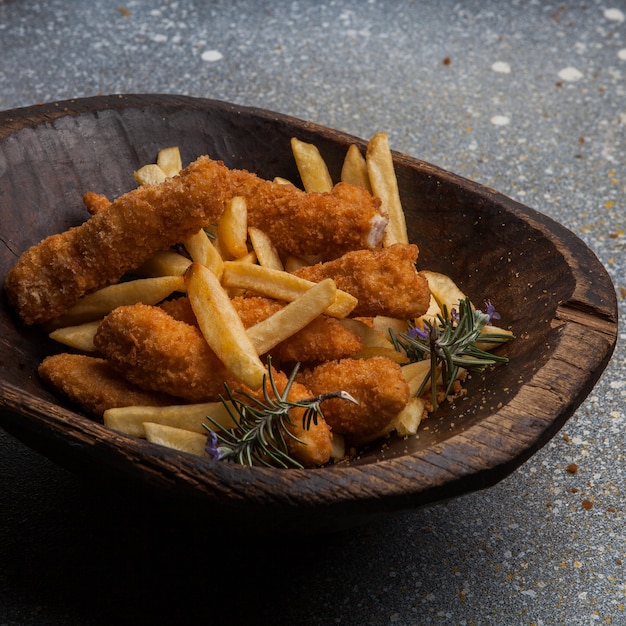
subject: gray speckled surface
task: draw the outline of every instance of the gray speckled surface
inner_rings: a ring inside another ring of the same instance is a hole
[[[625,1],[513,2],[330,1],[321,3],[248,1],[66,1],[0,0],[0,108],[9,109],[46,101],[115,92],[167,92],[214,98],[277,110],[365,137],[378,130],[387,130],[393,148],[434,163],[495,188],[555,218],[580,236],[596,252],[616,284],[621,316],[626,312],[626,5]],[[511,476],[491,489],[343,534],[301,541],[295,546],[255,547],[232,561],[215,563],[211,538],[193,545],[164,525],[149,528],[133,506],[111,512],[106,497],[91,493],[86,485],[2,433],[0,441],[0,625],[35,624],[172,623],[207,622],[305,624],[520,624],[626,624],[626,542],[624,496],[626,492],[626,336],[622,329],[615,355],[597,387],[557,436]],[[249,589],[243,601],[231,587],[230,576]]]

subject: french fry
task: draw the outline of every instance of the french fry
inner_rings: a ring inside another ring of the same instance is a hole
[[[220,279],[223,271],[223,259],[213,244],[210,238],[205,231],[202,229],[185,239],[183,243],[192,260],[201,264],[207,267]]]
[[[182,429],[160,424],[145,422],[142,427],[145,432],[145,437],[149,442],[187,453],[197,456],[204,456],[208,437],[207,435],[189,431]]]
[[[512,331],[488,324],[481,329],[481,334],[491,334],[502,335],[503,337],[501,341],[478,341],[474,344],[479,350],[489,351],[496,348],[509,340],[515,338]]]
[[[403,376],[409,385],[411,396],[415,396],[424,382],[425,378],[430,374],[431,363],[430,359],[425,359],[423,360],[411,363],[402,367],[402,372]],[[425,385],[424,390],[430,389],[430,380]]]
[[[261,388],[266,370],[257,353],[228,295],[213,272],[199,263],[192,263],[185,276],[185,282],[189,299],[200,329],[208,344],[235,377],[253,390]]]
[[[171,276],[182,276],[192,262],[187,257],[170,250],[164,250],[157,252],[134,271],[138,275],[148,277]]]
[[[404,437],[415,435],[422,420],[427,414],[425,402],[421,397],[411,397],[405,407],[393,420],[392,425],[399,436]]]
[[[182,161],[179,149],[178,147],[163,148],[158,152],[157,159],[157,164],[168,178],[177,175],[182,169]]]
[[[338,460],[343,459],[346,455],[346,447],[345,440],[344,436],[338,433],[332,432],[332,440],[331,459]]]
[[[259,355],[264,354],[289,337],[301,330],[325,311],[335,301],[336,291],[336,285],[332,279],[326,279],[316,284],[294,300],[271,316],[251,327],[246,330]]]
[[[266,267],[283,271],[284,267],[276,248],[267,234],[263,231],[254,227],[248,227],[248,234],[251,244],[260,265]]]
[[[401,365],[409,363],[409,358],[404,354],[395,350],[394,348],[388,348],[373,346],[371,347],[365,347],[360,350],[351,356],[351,358],[358,359],[367,359],[375,357],[385,357],[392,361]]]
[[[372,347],[388,349],[394,349],[393,345],[390,340],[388,333],[384,334],[377,329],[373,328],[362,322],[355,319],[348,318],[340,320],[341,324],[361,338],[364,348],[372,348]]]
[[[330,192],[333,187],[333,183],[327,167],[318,149],[315,145],[301,141],[296,138],[291,138],[291,144],[292,150],[304,189],[308,192]]]
[[[381,331],[375,327],[373,328],[362,322],[355,319],[347,318],[339,321],[342,325],[353,332],[361,338],[364,347],[351,357],[364,359],[371,358],[375,356],[383,356],[399,364],[405,364],[409,362],[408,357],[403,353],[397,351],[390,340],[387,328],[385,328]],[[393,318],[385,318],[390,320]]]
[[[135,181],[140,185],[150,185],[159,184],[166,180],[167,177],[164,171],[156,164],[147,164],[135,171],[134,176]]]
[[[446,306],[449,314],[454,307],[458,311],[459,303],[467,297],[450,277],[444,274],[427,270],[421,270],[421,274],[427,278],[431,293],[441,310]]]
[[[225,428],[232,428],[236,426],[226,406],[230,406],[229,401],[226,405],[221,402],[211,402],[183,405],[159,406],[132,406],[111,408],[106,410],[103,415],[104,425],[119,432],[136,437],[143,437],[143,422],[152,422],[199,433],[207,433],[203,424],[211,425],[207,417],[208,415]]]
[[[101,318],[119,306],[130,305],[138,303],[153,305],[163,300],[175,291],[183,290],[184,282],[182,276],[162,276],[153,278],[144,278],[110,285],[85,296],[81,299],[65,313],[51,322],[50,324],[53,329],[65,326],[72,326]]]
[[[248,253],[247,243],[247,207],[245,199],[239,196],[235,196],[226,205],[225,209],[218,223],[217,230],[217,236],[221,247],[229,257],[237,259],[243,257]]]
[[[433,323],[437,320],[438,315],[442,313],[441,309],[435,298],[431,292],[429,303],[429,307],[425,313],[419,318],[414,321],[419,325],[423,327],[423,321],[429,321]]]
[[[372,137],[368,145],[366,156],[366,162],[368,174],[373,194],[382,200],[382,209],[387,215],[389,221],[386,227],[383,237],[383,246],[387,247],[397,243],[408,243],[408,238],[405,218],[399,194],[398,185],[387,135],[383,133],[378,133]]]
[[[386,339],[390,337],[389,329],[391,329],[396,335],[407,332],[408,324],[406,320],[379,315],[378,315],[373,318],[373,328],[383,335]]]
[[[295,272],[298,269],[307,265],[305,259],[291,255],[290,255],[285,258],[284,268],[286,272],[291,273]]]
[[[305,266],[314,265],[319,262],[321,262],[321,257],[316,255],[301,257],[290,255],[285,258],[284,266],[286,272],[293,273],[298,269]]]
[[[274,183],[286,185],[292,185],[293,187],[293,183],[289,180],[285,178],[281,177],[274,177],[273,180]]]
[[[65,345],[84,352],[95,352],[96,350],[93,341],[94,336],[100,323],[99,318],[98,320],[78,325],[64,327],[56,329],[49,333],[49,337],[54,340]]]
[[[361,153],[358,147],[354,144],[351,144],[347,152],[343,164],[341,172],[341,181],[364,188],[371,192],[372,191],[365,158]]]
[[[257,260],[255,251],[251,251],[245,256],[241,258],[234,261],[228,261],[228,263],[232,263],[238,265],[249,266],[255,264]],[[246,290],[244,289],[229,287],[225,287],[225,289],[230,298],[232,298],[243,295]]]
[[[257,265],[245,264],[234,262],[225,262],[222,283],[225,287],[245,289],[267,297],[290,302],[312,287],[315,283],[298,277],[286,272],[275,270]],[[325,310],[324,314],[339,318],[347,317],[357,304],[357,299],[349,293],[337,289],[334,303]]]

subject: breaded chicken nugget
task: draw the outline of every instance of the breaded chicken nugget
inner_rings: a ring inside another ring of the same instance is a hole
[[[46,357],[40,365],[38,371],[40,376],[46,383],[78,405],[88,414],[100,418],[106,409],[133,405],[152,406],[163,406],[174,403],[173,398],[161,393],[145,391],[134,386],[121,376],[103,359],[79,354],[78,354],[62,353]]]
[[[415,264],[418,254],[418,247],[413,244],[396,244],[389,247],[375,250],[361,250],[349,252],[338,259],[300,268],[293,273],[298,276],[314,282],[329,278],[333,278],[338,288],[349,293],[358,299],[358,304],[351,314],[355,316],[368,316],[383,315],[400,319],[408,319],[422,315],[428,308],[430,300],[430,292],[426,278],[416,271]]]
[[[235,387],[242,385],[228,372],[226,367],[209,346],[198,328],[174,319],[159,307],[137,304],[117,308],[103,319],[94,338],[94,344],[116,371],[129,381],[143,389],[160,391],[193,402],[217,401],[224,392],[224,381]]]
[[[146,389],[161,389],[191,402],[215,401],[225,394],[225,381],[234,392],[240,389],[258,398],[262,398],[262,390],[252,391],[233,378],[206,343],[199,330],[195,327],[175,319],[159,308],[140,304],[117,308],[103,320],[94,340],[95,344],[107,357],[112,367],[130,381]],[[291,418],[295,425],[289,430],[306,445],[290,439],[288,445],[291,452],[304,466],[315,466],[328,462],[330,455],[332,438],[329,427],[322,418],[307,431],[302,426],[303,409],[297,408],[292,411]],[[312,393],[300,384],[294,382],[287,399],[294,400],[311,397]],[[285,389],[287,378],[282,372],[274,372],[274,378],[279,393]]]
[[[204,169],[193,163],[178,176],[167,180],[161,184],[140,187],[114,200],[108,208],[97,213],[81,225],[51,236],[24,252],[8,275],[5,284],[8,299],[26,324],[45,323],[61,314],[82,296],[101,287],[117,282],[125,272],[138,266],[155,252],[170,247],[220,216],[228,191],[222,187],[222,195],[214,187],[215,181],[206,177]]]
[[[338,320],[328,316],[322,315],[314,320],[301,330],[276,346],[270,351],[273,361],[276,365],[300,362],[305,363],[313,363],[348,357],[361,350],[363,343],[361,338],[341,324]],[[249,297],[235,297],[232,301],[245,327],[248,328],[266,319],[283,307],[283,303],[264,297],[251,296]],[[176,319],[195,325],[196,321],[188,299],[184,296],[173,300],[163,302],[160,306]]]
[[[322,410],[326,420],[334,432],[344,434],[349,441],[354,439],[363,440],[382,431],[406,405],[410,396],[410,389],[402,374],[399,365],[384,357],[374,357],[369,359],[347,359],[323,363],[313,369],[303,372],[298,379],[315,395],[341,390],[345,391],[354,397],[360,404],[348,403],[339,399],[332,399],[323,403]]]
[[[243,195],[247,200],[249,225],[264,231],[281,254],[302,257],[315,254],[324,260],[336,258],[351,250],[376,248],[380,245],[387,218],[382,215],[380,208],[380,199],[374,197],[365,189],[340,182],[328,193],[313,192],[307,193],[291,185],[284,185],[247,177],[240,184],[234,184],[238,195]]]
[[[294,425],[288,427],[290,431],[300,442],[289,437],[285,438],[290,455],[306,467],[315,467],[327,463],[330,459],[332,448],[332,434],[329,426],[323,417],[319,417],[316,424],[312,422],[309,429],[303,428],[304,408],[295,408],[290,410],[290,418]],[[301,383],[294,381],[290,389],[287,399],[293,402],[310,398],[315,395]],[[273,371],[273,377],[278,393],[283,393],[287,383],[287,377],[283,372]],[[253,392],[247,392],[259,399],[263,399],[263,390]],[[267,381],[270,397],[274,396]]]
[[[159,184],[142,186],[116,199],[106,208],[81,225],[45,239],[22,254],[6,279],[5,286],[9,301],[26,324],[44,323],[60,315],[83,295],[117,281],[128,271],[137,267],[153,254],[181,241],[201,228],[219,219],[228,201],[238,195],[246,198],[248,206],[248,224],[265,230],[277,247],[290,254],[320,254],[332,258],[348,250],[379,245],[386,220],[380,213],[380,200],[358,188],[340,184],[332,193],[308,194],[291,186],[265,181],[245,170],[229,170],[222,163],[201,156],[178,175]]]

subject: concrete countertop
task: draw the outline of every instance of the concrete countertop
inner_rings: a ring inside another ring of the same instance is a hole
[[[626,3],[616,1],[516,2],[326,1],[157,1],[0,0],[0,110],[89,95],[116,93],[180,93],[273,109],[367,138],[381,129],[388,133],[392,147],[488,185],[556,219],[583,239],[601,260],[614,281],[622,317],[626,310]],[[264,546],[242,539],[240,545],[224,548],[218,536],[191,541],[177,525],[145,518],[133,503],[119,504],[0,431],[0,625],[158,623],[391,624],[525,625],[626,624],[626,355],[623,329],[613,358],[596,388],[557,436],[511,476],[490,489],[338,535],[286,541],[281,545]]]

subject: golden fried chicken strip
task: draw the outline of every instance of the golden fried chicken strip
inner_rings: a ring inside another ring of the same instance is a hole
[[[140,187],[115,199],[108,208],[97,213],[81,225],[51,236],[24,252],[7,276],[5,287],[10,302],[26,324],[45,323],[61,314],[82,296],[101,287],[117,282],[126,272],[138,266],[156,251],[167,248],[199,230],[203,226],[217,219],[223,209],[224,200],[214,188],[214,181],[206,177],[204,169],[193,163],[179,176],[168,179],[161,184]]]
[[[235,387],[242,385],[228,372],[226,367],[208,345],[199,329],[184,322],[176,320],[158,307],[140,304],[117,308],[103,319],[94,337],[94,344],[118,373],[132,383],[146,390],[158,390],[191,402],[217,401],[224,392],[224,381]]]
[[[139,304],[117,308],[103,320],[95,336],[94,343],[106,356],[111,366],[128,380],[146,389],[158,389],[192,402],[216,401],[225,394],[224,382],[234,391],[241,389],[257,397],[262,398],[262,390],[252,391],[233,378],[206,343],[199,330],[195,327],[173,318],[160,308]],[[294,424],[290,431],[306,445],[290,439],[288,445],[293,455],[305,466],[315,466],[328,462],[331,450],[331,435],[329,427],[322,418],[308,430],[302,428],[303,409],[293,409],[291,417]],[[303,385],[293,383],[288,397],[292,401],[313,396]],[[274,379],[280,393],[284,390],[288,378],[282,372],[274,372]]]
[[[345,435],[348,441],[363,440],[382,431],[407,404],[410,394],[409,386],[402,375],[400,366],[385,357],[374,357],[367,359],[345,359],[338,361],[329,361],[302,373],[298,379],[315,395],[341,390],[348,392],[358,401],[358,405],[335,399],[325,401],[322,406],[323,415],[333,431]]]
[[[277,364],[293,363],[297,362],[310,363],[342,358],[353,355],[362,348],[362,340],[353,332],[346,328],[336,319],[322,314],[311,322],[305,327],[270,350],[273,361]],[[250,327],[269,317],[283,307],[283,303],[267,298],[255,296],[233,298],[233,304],[246,328]]]
[[[368,316],[383,315],[400,319],[408,319],[422,315],[429,308],[430,292],[426,278],[416,271],[415,264],[418,254],[418,247],[413,244],[396,244],[389,247],[375,250],[359,250],[346,253],[338,259],[298,269],[293,274],[311,281],[318,282],[326,278],[334,279],[338,289],[348,292],[359,300],[351,315],[355,316]]]
[[[357,353],[363,347],[362,339],[341,324],[337,319],[323,315],[314,320],[301,330],[274,347],[270,352],[274,364],[288,364],[297,362],[312,363],[348,357]],[[232,301],[246,329],[266,319],[281,309],[285,305],[278,301],[258,296],[242,297],[237,296]],[[159,306],[176,319],[195,325],[195,316],[187,298],[182,297],[164,302]]]
[[[152,406],[164,406],[175,402],[172,398],[163,393],[145,391],[134,386],[116,372],[104,359],[80,354],[62,353],[46,357],[39,366],[38,372],[42,380],[91,415],[100,418],[106,409],[133,405]]]
[[[332,436],[331,429],[323,417],[318,417],[317,424],[311,423],[310,428],[306,430],[303,426],[304,408],[295,408],[290,410],[290,418],[293,424],[287,427],[297,440],[290,437],[285,438],[291,456],[306,467],[315,467],[327,463],[330,459],[332,448]],[[299,382],[293,381],[287,399],[293,402],[310,398],[315,395]],[[279,393],[283,393],[287,383],[287,376],[282,372],[273,370],[273,379]],[[262,390],[253,392],[245,390],[256,398],[262,399],[263,395]],[[270,389],[270,397],[274,396]],[[267,380],[266,385],[271,384]]]
[[[249,225],[264,231],[281,254],[302,257],[316,255],[324,260],[337,258],[348,251],[375,248],[380,245],[387,218],[382,215],[380,208],[380,199],[373,196],[365,189],[344,183],[337,183],[330,193],[304,192],[291,185],[282,185],[260,179],[249,174],[244,178],[234,177],[236,194],[244,196],[247,200]]]
[[[47,238],[23,253],[7,277],[5,286],[9,301],[26,324],[42,323],[57,317],[85,294],[118,281],[127,271],[137,267],[154,253],[178,242],[221,217],[227,201],[239,194],[247,199],[249,224],[265,230],[278,248],[290,254],[323,254],[330,259],[348,250],[379,245],[386,220],[380,213],[380,200],[358,188],[340,183],[332,193],[308,194],[294,187],[265,181],[245,170],[231,170],[205,156],[197,159],[179,174],[159,184],[142,186],[121,196],[81,225]]]

